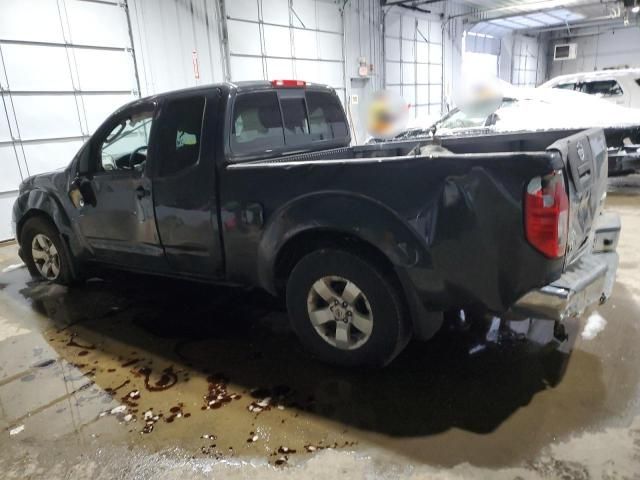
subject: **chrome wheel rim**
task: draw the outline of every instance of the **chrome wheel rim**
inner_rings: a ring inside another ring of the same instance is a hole
[[[339,276],[326,276],[319,279],[312,285],[308,294],[307,303],[308,315],[313,327],[322,339],[334,347],[343,350],[352,350],[360,347],[370,339],[373,328],[373,316],[369,301],[362,291],[354,282]]]
[[[60,272],[60,260],[58,251],[52,241],[45,234],[36,234],[32,241],[32,258],[39,273],[47,280],[55,280],[58,276]]]

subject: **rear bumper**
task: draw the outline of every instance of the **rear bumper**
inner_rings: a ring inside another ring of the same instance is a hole
[[[592,252],[584,255],[577,261],[570,265],[562,276],[557,280],[539,289],[531,291],[520,298],[512,308],[513,313],[539,318],[544,318],[562,321],[568,318],[578,316],[593,304],[602,303],[611,295],[618,265],[617,243],[620,231],[620,220],[618,215],[614,213],[605,213],[599,218],[596,227]]]

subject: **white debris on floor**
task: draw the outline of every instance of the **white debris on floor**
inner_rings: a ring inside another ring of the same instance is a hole
[[[12,436],[21,433],[25,428],[24,424],[22,424],[10,430],[9,433]]]
[[[582,338],[586,340],[593,340],[597,335],[603,331],[607,324],[607,320],[603,317],[596,311],[591,314],[588,318],[585,326],[581,334]]]
[[[12,264],[2,269],[2,273],[5,273],[13,271],[24,267],[26,265],[23,263],[18,263],[16,264]]]

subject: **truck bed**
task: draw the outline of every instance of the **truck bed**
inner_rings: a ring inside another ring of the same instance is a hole
[[[278,250],[281,232],[290,231],[297,222],[303,222],[294,229],[322,228],[323,223],[337,225],[343,217],[345,233],[357,235],[374,244],[387,243],[387,254],[395,257],[425,301],[441,309],[461,301],[467,304],[479,304],[494,311],[503,311],[524,293],[552,282],[588,247],[593,219],[600,211],[601,199],[606,183],[606,147],[601,129],[569,135],[564,131],[524,134],[501,134],[442,139],[442,147],[453,153],[430,155],[408,155],[418,145],[428,145],[431,141],[407,141],[339,148],[325,151],[271,158],[227,165],[222,194],[222,216],[237,215],[238,206],[253,204],[255,188],[269,188],[268,202],[260,206],[265,225],[260,239],[250,239],[230,229],[226,231],[226,258],[242,258],[242,262],[229,261],[229,273],[245,281],[252,274],[246,266],[258,261],[259,269],[269,270],[271,259],[252,258],[256,240],[267,250]],[[571,246],[564,258],[548,259],[530,246],[525,237],[523,225],[523,197],[530,179],[562,169],[569,185]],[[574,175],[573,165],[583,168],[574,157],[576,141],[588,147],[587,172]],[[384,226],[395,221],[404,224],[403,237]],[[603,151],[590,147],[595,138],[603,143]],[[263,278],[261,284],[274,290]],[[369,234],[384,237],[368,239]]]

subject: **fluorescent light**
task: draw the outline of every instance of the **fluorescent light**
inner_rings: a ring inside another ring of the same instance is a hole
[[[640,5],[637,5],[633,7],[631,11],[634,13],[636,13],[640,12]]]

